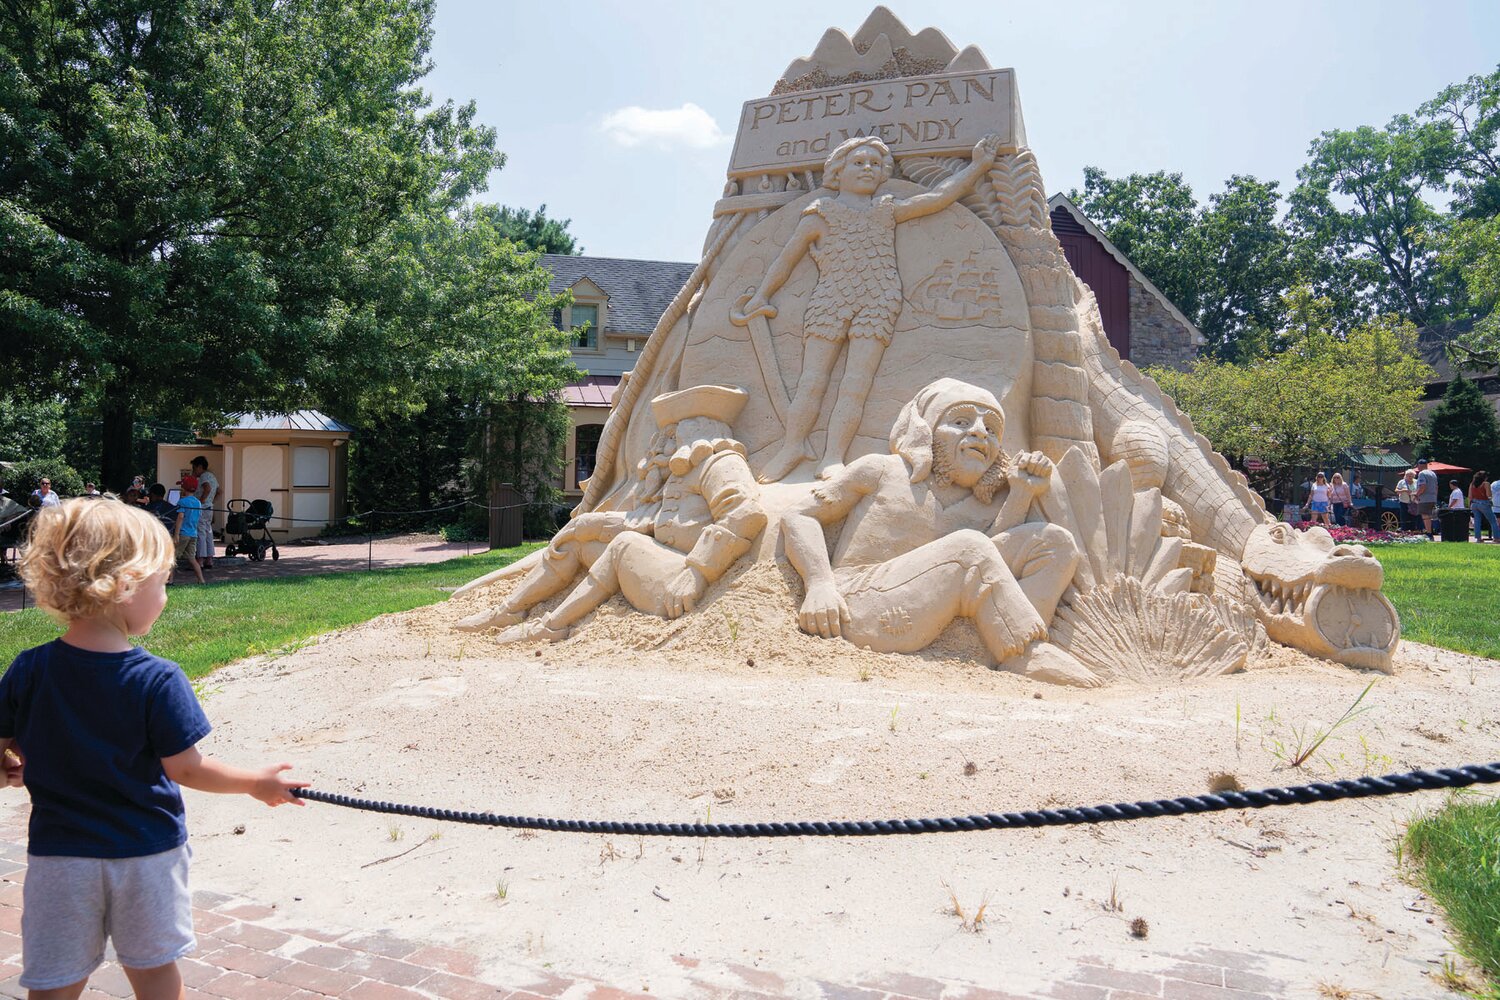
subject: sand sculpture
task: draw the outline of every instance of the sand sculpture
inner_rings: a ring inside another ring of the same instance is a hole
[[[502,639],[559,638],[616,591],[640,611],[671,617],[692,612],[717,579],[732,589],[740,564],[786,558],[804,580],[804,595],[786,614],[808,633],[892,653],[922,650],[958,617],[972,620],[995,664],[1041,680],[1086,685],[1235,672],[1268,637],[1356,667],[1391,670],[1400,621],[1380,589],[1383,571],[1367,550],[1273,522],[1258,497],[1156,385],[1108,345],[1093,294],[1073,273],[1051,231],[1040,174],[1026,137],[1014,75],[930,28],[914,35],[881,6],[852,37],[830,28],[810,57],[794,61],[768,97],[745,103],[723,198],[715,205],[702,260],[666,311],[615,401],[581,505],[547,551],[465,587],[466,591],[521,572],[527,576],[498,609],[466,621],[466,628],[508,627]],[[567,588],[582,573],[587,578],[546,617],[525,621],[527,609]]]

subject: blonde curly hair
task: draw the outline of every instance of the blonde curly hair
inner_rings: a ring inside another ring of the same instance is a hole
[[[97,498],[75,498],[38,512],[18,562],[19,572],[41,608],[60,621],[111,615],[116,605],[128,599],[147,578],[172,569],[176,558],[170,535],[154,516],[120,502]]]

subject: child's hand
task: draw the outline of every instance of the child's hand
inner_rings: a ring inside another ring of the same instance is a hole
[[[304,806],[305,802],[291,794],[291,789],[310,787],[310,782],[289,780],[280,777],[281,773],[291,769],[291,764],[282,763],[268,767],[259,772],[250,792],[251,796],[271,807],[289,803]]]
[[[11,748],[6,748],[3,753],[5,774],[5,784],[9,787],[22,787],[24,783],[23,779],[24,771],[24,762],[18,752]]]

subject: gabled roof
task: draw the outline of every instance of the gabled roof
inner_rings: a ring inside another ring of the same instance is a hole
[[[1065,211],[1119,263],[1149,292],[1154,295],[1171,316],[1190,331],[1195,346],[1206,345],[1206,339],[1200,330],[1166,297],[1164,293],[1105,236],[1070,199],[1060,192],[1050,197],[1048,201],[1049,213],[1059,208]]]
[[[554,275],[549,290],[555,294],[571,288],[583,278],[588,278],[608,296],[604,332],[649,335],[674,297],[686,282],[696,265],[689,263],[549,254],[543,254],[540,263]]]
[[[314,409],[304,409],[285,413],[240,412],[228,415],[223,429],[227,431],[238,430],[289,430],[307,432],[326,432],[348,434],[353,433],[353,428]]]

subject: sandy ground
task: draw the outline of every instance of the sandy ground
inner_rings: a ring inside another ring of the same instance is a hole
[[[765,563],[691,619],[667,624],[612,602],[578,635],[561,645],[502,647],[448,625],[488,601],[482,593],[352,628],[279,659],[244,662],[215,673],[202,693],[217,730],[204,749],[244,764],[285,758],[321,789],[456,808],[563,817],[718,821],[926,816],[1161,797],[1204,791],[1216,771],[1252,787],[1500,759],[1500,664],[1407,643],[1396,675],[1376,682],[1365,712],[1331,738],[1306,772],[1285,768],[1279,749],[1335,719],[1374,677],[1275,647],[1246,673],[1164,687],[1069,691],[987,668],[966,626],[925,657],[884,656],[796,633],[789,609],[789,571]],[[464,944],[484,956],[495,976],[548,967],[672,996],[683,970],[670,960],[675,952],[844,981],[888,971],[959,978],[1023,990],[1057,978],[1085,955],[1143,970],[1199,945],[1279,956],[1266,971],[1308,997],[1324,982],[1387,997],[1446,996],[1435,974],[1450,949],[1432,903],[1398,877],[1391,847],[1412,811],[1441,804],[1441,794],[1078,828],[859,840],[694,841],[512,832],[400,819],[318,805],[267,811],[243,799],[189,794],[198,885],[272,902],[288,926],[384,927],[407,937]],[[989,902],[977,934],[952,915],[949,886],[967,912]],[[1147,941],[1132,940],[1126,925],[1138,915],[1150,923]]]

